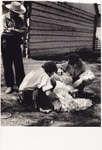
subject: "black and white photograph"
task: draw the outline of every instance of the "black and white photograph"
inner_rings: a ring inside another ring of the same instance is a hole
[[[91,127],[101,127],[101,3],[83,3],[63,1],[35,1],[2,1],[2,23],[1,46],[1,114],[0,118],[2,127],[14,126],[19,127]]]

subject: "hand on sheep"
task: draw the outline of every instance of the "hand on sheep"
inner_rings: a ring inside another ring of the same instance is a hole
[[[59,100],[55,100],[53,103],[54,110],[58,112],[60,111],[61,107],[61,102]]]
[[[69,94],[74,98],[78,97],[78,89],[74,89],[70,91]]]

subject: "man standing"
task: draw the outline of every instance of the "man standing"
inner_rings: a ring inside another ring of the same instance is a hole
[[[25,7],[20,3],[18,2],[11,2],[11,4],[4,5],[6,6],[4,7],[8,8],[9,12],[3,16],[3,31],[1,40],[2,42],[2,46],[1,50],[2,52],[2,56],[4,71],[4,75],[7,88],[5,92],[7,94],[13,92],[14,88],[15,81],[16,81],[16,85],[18,88],[23,79],[25,75],[24,70],[22,56],[21,47],[20,47],[22,43],[22,38],[25,31],[24,23],[22,17],[21,17],[26,11]],[[13,67],[14,64],[14,69]]]

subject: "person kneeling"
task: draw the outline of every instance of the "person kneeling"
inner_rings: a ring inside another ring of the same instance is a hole
[[[55,81],[51,79],[52,75],[57,72],[57,67],[55,63],[53,62],[47,62],[43,65],[42,65],[40,69],[36,71],[32,70],[31,72],[26,75],[19,88],[19,95],[20,99],[19,101],[26,106],[33,106],[33,108],[47,113],[51,111],[52,110],[59,110],[60,108],[60,104],[59,100],[57,96],[53,91],[56,85],[56,83]],[[55,100],[58,104],[56,108],[55,107]]]

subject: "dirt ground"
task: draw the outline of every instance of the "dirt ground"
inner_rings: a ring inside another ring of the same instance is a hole
[[[5,85],[3,73],[3,68],[1,64],[1,125],[4,126],[41,126],[68,127],[78,126],[79,127],[92,127],[101,126],[101,98],[100,94],[101,88],[101,67],[100,63],[96,63],[90,62],[92,63],[88,63],[88,64],[91,68],[95,74],[96,78],[92,84],[84,90],[93,93],[93,106],[87,109],[87,110],[76,112],[69,112],[71,113],[65,112],[63,113],[51,112],[48,114],[43,113],[32,110],[31,110],[20,105],[17,101],[17,93],[15,92],[11,94],[6,95],[4,92],[6,88]],[[34,69],[35,71],[46,61],[42,61],[30,59],[24,59],[24,63],[25,73],[27,73],[31,70]]]

